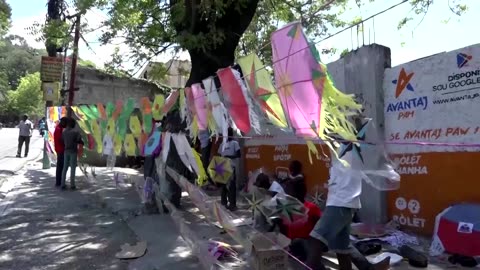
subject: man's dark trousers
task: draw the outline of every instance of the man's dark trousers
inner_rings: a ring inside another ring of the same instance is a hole
[[[61,185],[63,166],[64,168],[64,153],[57,153],[56,173],[56,186],[60,186]]]

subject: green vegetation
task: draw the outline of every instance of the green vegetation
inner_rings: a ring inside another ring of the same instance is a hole
[[[19,85],[17,89],[8,91],[6,96],[6,100],[0,104],[0,110],[6,112],[11,115],[15,115],[17,116],[22,114],[37,115],[43,115],[44,106],[42,101],[43,95],[41,90],[41,86],[40,73],[36,72],[37,73],[30,74],[20,79]]]

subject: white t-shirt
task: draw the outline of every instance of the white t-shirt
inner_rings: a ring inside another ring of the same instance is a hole
[[[360,165],[355,163],[362,162],[356,158],[352,158],[352,152],[349,152],[341,158],[350,164],[350,167],[345,167],[339,160],[332,156],[332,162],[330,170],[330,178],[328,182],[328,195],[326,205],[329,206],[345,207],[355,209],[360,209],[361,207],[360,197],[362,190],[362,178],[358,172],[351,167],[356,168]]]
[[[18,126],[19,130],[19,136],[29,137],[32,136],[33,124],[30,120],[27,119],[26,121],[21,121]]]
[[[224,143],[221,144],[218,150],[218,154],[224,157],[230,156],[234,156],[236,153],[236,152],[240,150],[240,147],[238,142],[234,140],[230,140],[225,143],[225,147],[224,148]],[[236,167],[236,162],[232,162],[232,166]]]

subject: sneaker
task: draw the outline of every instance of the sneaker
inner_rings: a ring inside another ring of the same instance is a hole
[[[236,211],[238,209],[237,206],[233,205],[231,205],[226,208],[232,212]]]
[[[21,155],[17,154],[16,156],[17,158],[21,158]]]

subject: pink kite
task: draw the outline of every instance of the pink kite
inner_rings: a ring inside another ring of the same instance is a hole
[[[310,49],[310,46],[304,34],[300,23],[296,22],[288,25],[274,32],[271,37],[273,53],[274,73],[279,96],[288,120],[296,135],[310,137],[319,137],[318,133],[320,124],[323,84],[326,73]]]
[[[198,84],[194,84],[191,86],[191,90],[193,101],[194,109],[198,118],[198,124],[199,130],[206,130],[208,126],[207,119],[207,107],[205,91],[202,88],[200,83],[196,83]],[[190,106],[190,103],[187,104]]]
[[[241,86],[239,80],[242,80],[236,77],[234,73],[235,71],[230,68],[225,68],[218,71],[217,73],[220,80],[223,97],[223,101],[227,110],[230,112],[231,117],[235,123],[236,126],[245,134],[249,133],[251,128],[249,112],[249,107]]]

